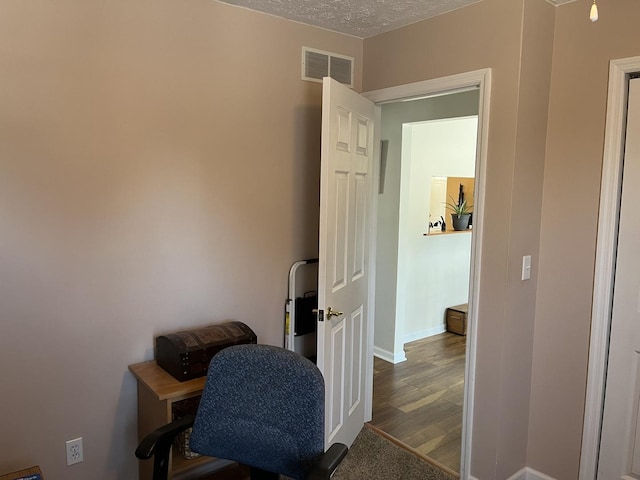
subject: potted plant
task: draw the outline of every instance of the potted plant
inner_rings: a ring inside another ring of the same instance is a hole
[[[456,203],[454,199],[450,196],[451,202],[447,202],[446,204],[449,209],[452,210],[451,216],[454,230],[459,231],[468,229],[470,219],[472,211],[472,206],[467,204],[466,200],[459,201]]]

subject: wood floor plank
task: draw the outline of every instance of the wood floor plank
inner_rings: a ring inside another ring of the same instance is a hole
[[[430,452],[427,456],[434,459],[434,460],[447,466],[458,473],[460,469],[460,452],[459,454],[460,439],[459,439]]]
[[[425,455],[457,472],[460,466],[462,411],[464,395],[464,380],[466,337],[447,333],[405,344],[406,361],[395,365],[374,357],[374,385],[373,416],[371,424]]]

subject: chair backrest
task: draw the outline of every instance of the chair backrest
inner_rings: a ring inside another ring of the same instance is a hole
[[[243,464],[288,476],[295,479],[304,479],[313,462],[324,452],[324,382],[321,373],[312,362],[298,354],[281,348],[263,345],[239,345],[226,348],[213,357],[208,371],[206,383],[191,435],[190,444],[193,450],[204,455],[233,460]]]

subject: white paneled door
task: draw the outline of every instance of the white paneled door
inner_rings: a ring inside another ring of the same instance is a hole
[[[373,103],[332,79],[325,78],[323,84],[321,183],[320,201],[318,302],[320,311],[318,322],[318,365],[324,376],[326,389],[325,422],[325,442],[327,446],[336,442],[350,446],[370,413],[365,411],[365,395],[366,381],[369,282],[370,278],[369,263],[371,210],[373,179],[373,146],[375,107]]]
[[[609,355],[605,393],[604,409],[597,479],[602,480],[625,479],[640,479],[640,266],[640,256],[637,249],[640,244],[640,217],[638,210],[640,203],[640,79],[630,80],[627,126],[620,211],[618,244],[614,285]]]

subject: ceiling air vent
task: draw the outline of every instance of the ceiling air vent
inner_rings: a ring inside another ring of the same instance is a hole
[[[328,76],[350,87],[353,87],[353,66],[354,58],[346,56],[304,47],[302,49],[302,79],[307,81],[322,82],[322,78]]]

